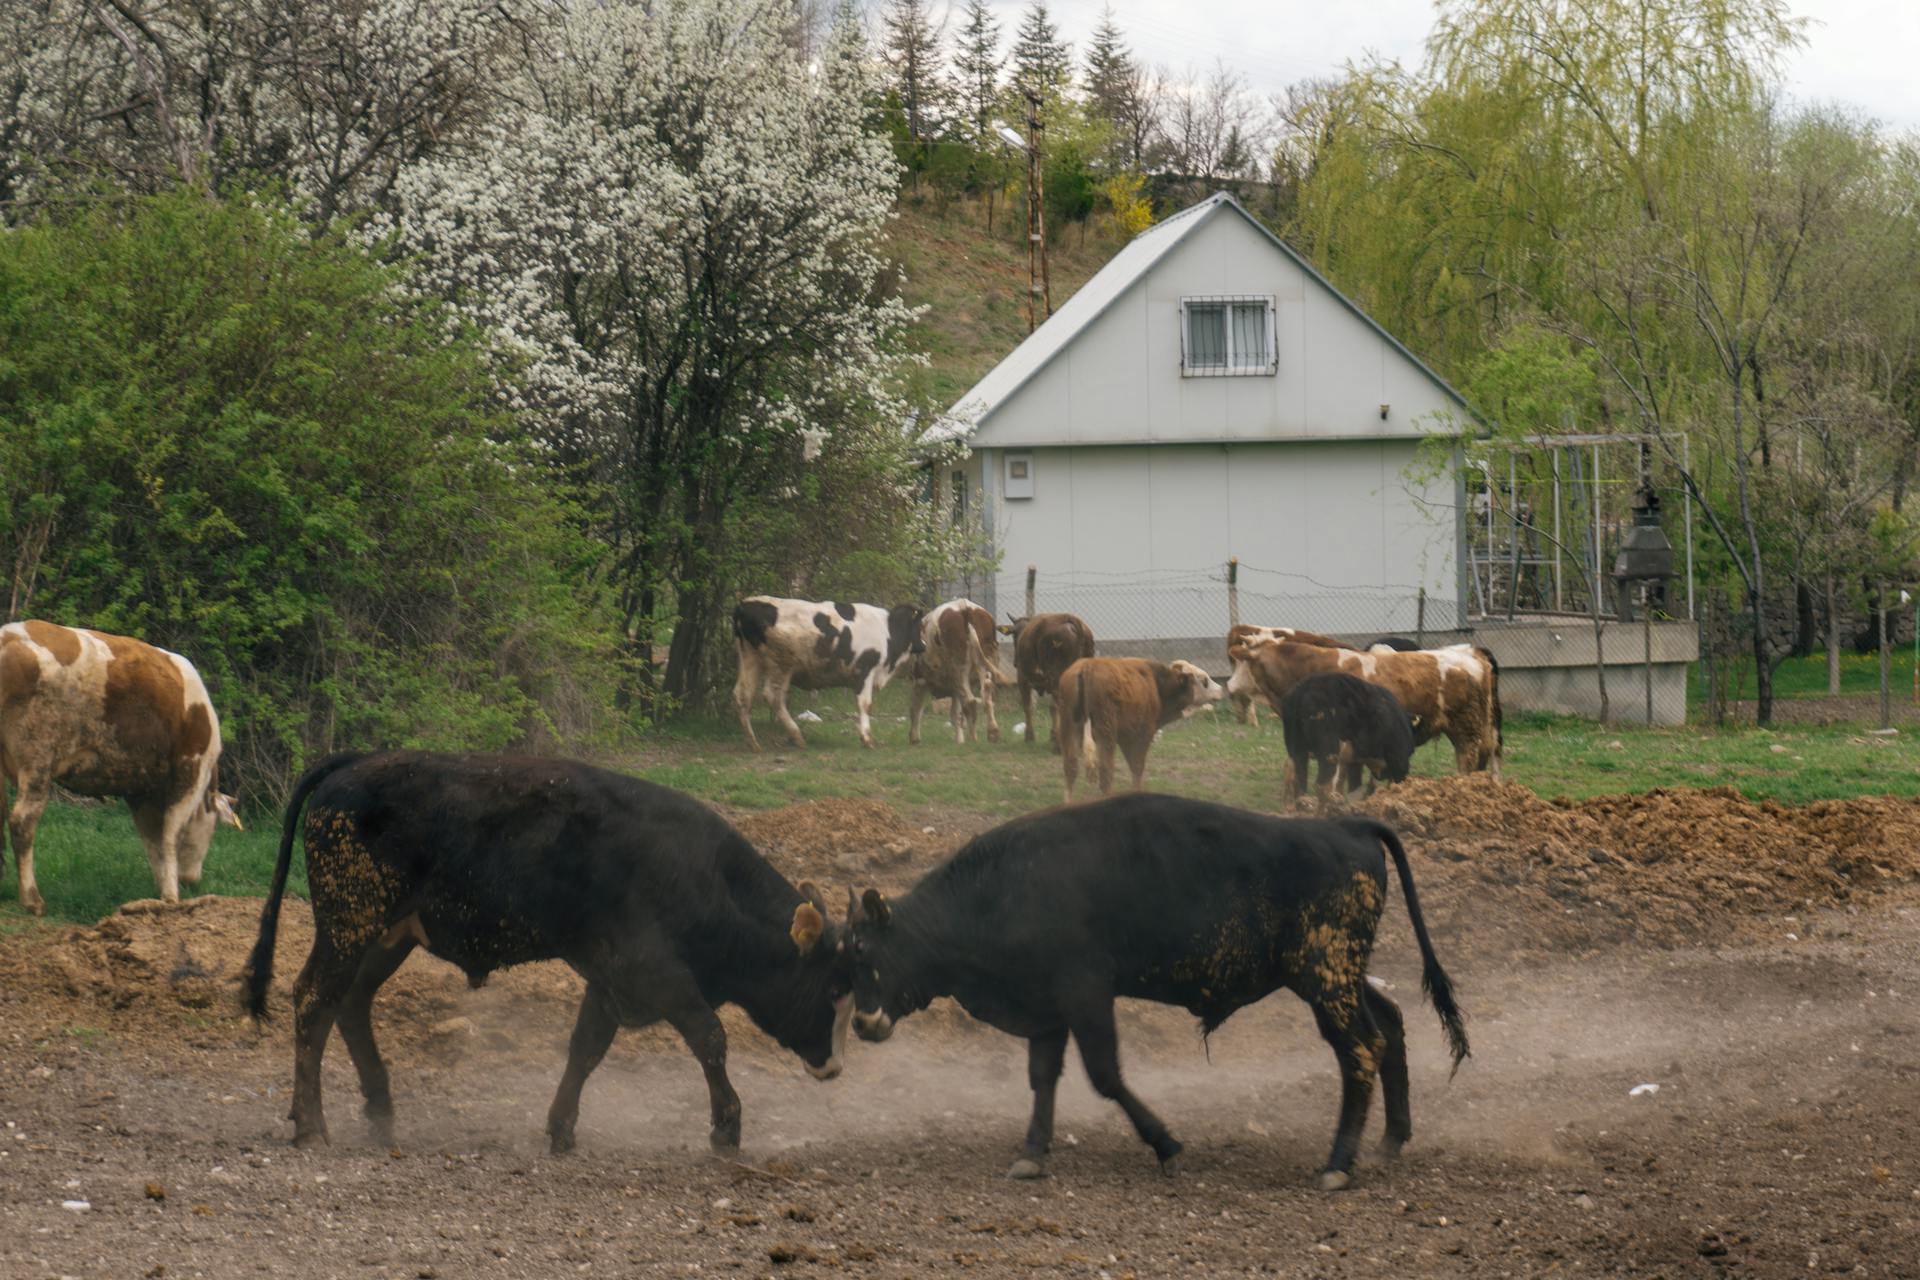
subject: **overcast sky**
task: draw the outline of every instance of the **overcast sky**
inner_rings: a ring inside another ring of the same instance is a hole
[[[1252,89],[1262,95],[1298,79],[1331,73],[1371,52],[1417,66],[1434,13],[1431,0],[1113,0],[1115,13],[1134,50],[1151,64],[1165,64],[1177,75],[1189,66],[1204,72],[1218,56],[1245,74]],[[1787,88],[1797,99],[1848,102],[1897,129],[1920,130],[1920,88],[1916,87],[1916,58],[1920,56],[1920,3],[1915,0],[1798,0],[1793,12],[1813,20],[1806,46],[1795,53],[1787,69]],[[1050,0],[1050,8],[1079,61],[1104,0]],[[1009,46],[1024,5],[1022,0],[991,0]],[[955,2],[947,30],[949,38],[958,33],[961,5]]]

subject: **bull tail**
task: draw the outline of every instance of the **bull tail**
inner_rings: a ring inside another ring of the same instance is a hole
[[[1496,736],[1496,756],[1504,756],[1503,718],[1499,690],[1499,667],[1497,661],[1491,650],[1484,647],[1477,647],[1476,652],[1487,663],[1491,677],[1490,687],[1491,714]]]
[[[1447,1038],[1455,1074],[1464,1058],[1471,1054],[1463,1016],[1456,1003],[1451,981],[1436,957],[1424,919],[1405,849],[1396,833],[1383,823],[1370,822],[1363,825],[1371,834],[1380,840],[1392,857],[1401,883],[1407,909],[1422,960],[1422,987],[1442,1023]]]
[[[973,626],[969,624],[966,628],[970,653],[970,664],[975,663],[984,668],[995,682],[1010,686],[1018,683],[1018,676],[1000,665],[997,642],[990,653]]]
[[[289,874],[294,840],[301,812],[310,793],[332,773],[365,757],[365,753],[341,753],[329,757],[307,771],[297,782],[284,816],[282,836],[269,893],[261,915],[260,931],[242,978],[244,1006],[256,1023],[264,1021],[267,1015],[266,1004],[271,981],[280,910]]]

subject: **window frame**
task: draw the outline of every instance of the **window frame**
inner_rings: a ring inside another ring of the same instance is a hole
[[[1277,376],[1277,308],[1275,295],[1236,294],[1232,295],[1190,295],[1181,297],[1179,305],[1180,365],[1182,378]],[[1226,343],[1225,360],[1222,365],[1195,365],[1191,359],[1191,318],[1194,307],[1218,307],[1223,311]],[[1233,306],[1256,304],[1264,306],[1266,347],[1264,362],[1252,365],[1236,365],[1233,343]]]

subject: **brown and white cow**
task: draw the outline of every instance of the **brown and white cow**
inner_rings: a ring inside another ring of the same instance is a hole
[[[27,620],[0,627],[0,767],[15,793],[8,827],[20,876],[20,902],[37,915],[45,912],[34,874],[33,841],[53,783],[87,796],[125,798],[143,843],[162,901],[178,902],[180,881],[198,884],[216,820],[240,826],[230,798],[218,790],[217,765],[222,745],[217,717],[199,675],[185,658],[130,638]]]
[[[959,599],[938,605],[921,619],[920,640],[924,651],[916,655],[913,664],[909,743],[920,743],[922,717],[927,699],[947,699],[950,703],[950,717],[957,743],[965,743],[969,736],[978,741],[977,719],[984,704],[989,741],[1000,741],[994,702],[995,683],[1014,684],[1016,677],[999,666],[997,630],[990,612],[969,600]]]
[[[1075,662],[1095,655],[1095,643],[1092,631],[1084,621],[1070,613],[1049,613],[1010,618],[999,630],[1014,639],[1015,669],[1024,715],[1024,741],[1034,743],[1034,695],[1054,696],[1060,676]],[[1050,730],[1050,748],[1057,755],[1061,750],[1056,706]]]
[[[1503,746],[1497,665],[1489,651],[1468,643],[1411,652],[1376,651],[1362,652],[1256,637],[1238,643],[1228,654],[1236,662],[1228,687],[1231,694],[1263,697],[1277,712],[1292,687],[1309,675],[1332,671],[1353,675],[1385,688],[1397,698],[1412,719],[1417,745],[1444,734],[1455,748],[1456,768],[1460,774],[1488,768],[1497,778]]]
[[[1233,649],[1245,641],[1256,638],[1285,640],[1335,649],[1351,649],[1355,647],[1323,634],[1294,628],[1237,624],[1229,628],[1226,645],[1230,658]],[[1258,727],[1257,698],[1249,693],[1233,693],[1230,688],[1229,695],[1234,705],[1236,717],[1249,726]]]
[[[756,596],[738,603],[732,618],[739,664],[733,699],[740,724],[753,751],[761,750],[749,719],[756,700],[764,699],[794,747],[805,747],[805,739],[785,704],[789,688],[849,687],[856,690],[859,735],[864,746],[874,748],[869,712],[875,696],[908,659],[920,651],[920,608],[902,605],[888,610],[880,606]]]
[[[1197,666],[1184,660],[1167,663],[1147,659],[1094,657],[1075,662],[1060,678],[1054,701],[1065,779],[1065,797],[1071,803],[1083,752],[1094,756],[1089,768],[1103,795],[1112,791],[1115,746],[1127,759],[1135,791],[1142,788],[1148,750],[1160,728],[1220,701],[1225,691]]]

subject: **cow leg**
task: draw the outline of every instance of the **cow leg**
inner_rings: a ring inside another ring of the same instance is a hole
[[[1054,702],[1054,729],[1056,742],[1055,749],[1061,756],[1065,782],[1065,799],[1069,804],[1073,800],[1075,785],[1080,771],[1083,736],[1078,734],[1066,735],[1059,733],[1058,698]]]
[[[1034,688],[1023,679],[1017,685],[1022,704],[1024,720],[1024,742],[1030,746],[1036,739],[1034,727]]]
[[[873,750],[876,746],[871,729],[870,710],[876,694],[875,682],[871,673],[856,694],[857,723],[860,739],[864,747]]]
[[[1126,1087],[1121,1074],[1111,992],[1080,1001],[1070,1016],[1070,1026],[1090,1082],[1097,1093],[1121,1106],[1141,1139],[1153,1149],[1164,1172],[1170,1175],[1177,1171],[1174,1162],[1183,1149],[1182,1144],[1173,1138],[1159,1119]]]
[[[1236,708],[1236,715],[1246,726],[1258,728],[1257,701],[1254,696],[1243,693],[1229,694]]]
[[[909,720],[909,745],[919,745],[921,741],[921,724],[928,696],[927,686],[916,680],[912,683]]]
[[[35,879],[33,847],[37,825],[45,809],[50,794],[50,780],[47,775],[23,773],[16,780],[16,792],[8,823],[10,837],[20,881],[19,898],[22,907],[36,916],[44,915],[45,905]]]
[[[804,748],[806,744],[800,727],[791,714],[786,702],[792,681],[792,674],[783,672],[769,678],[765,693],[775,720],[781,727],[791,744],[797,748]]]
[[[589,981],[570,1040],[567,1064],[549,1111],[547,1127],[552,1155],[573,1151],[580,1096],[585,1081],[603,1059],[619,1028],[619,1017],[608,986],[603,982]]]
[[[1029,1038],[1029,1080],[1034,1098],[1024,1155],[1010,1167],[1009,1178],[1025,1180],[1044,1177],[1053,1135],[1057,1087],[1063,1068],[1068,1032],[1063,1028]]]
[[[1342,1102],[1334,1145],[1319,1181],[1321,1190],[1342,1190],[1350,1184],[1351,1168],[1365,1124],[1377,1068],[1386,1050],[1386,1038],[1374,1025],[1361,996],[1348,988],[1323,995],[1312,1007],[1321,1033],[1333,1048],[1340,1067],[1342,1082]]]
[[[1112,790],[1116,749],[1117,744],[1113,738],[1095,738],[1095,769],[1101,795],[1110,795]]]
[[[397,945],[371,947],[363,956],[356,975],[339,1008],[337,1024],[359,1078],[366,1116],[376,1145],[392,1147],[394,1139],[392,1103],[389,1076],[373,1035],[370,1013],[373,1000],[380,987],[397,971],[416,945],[412,937],[404,937]]]
[[[295,1123],[294,1146],[305,1148],[329,1141],[323,1110],[321,1068],[329,1033],[333,1027],[340,1004],[355,980],[360,965],[342,955],[323,932],[317,932],[313,948],[294,986],[295,1029],[294,1036],[295,1054],[293,1100],[290,1117]]]
[[[1122,741],[1121,746],[1130,770],[1133,790],[1137,792],[1144,789],[1144,778],[1148,754],[1153,739],[1150,733],[1140,738],[1130,738]]]
[[[1380,1149],[1383,1155],[1394,1158],[1412,1135],[1408,1067],[1403,1017],[1397,1005],[1368,981],[1363,992],[1368,1014],[1386,1042],[1379,1062],[1379,1076],[1384,1095],[1386,1126]]]
[[[1478,744],[1464,734],[1454,731],[1447,735],[1455,751],[1457,773],[1466,774],[1474,772],[1479,762]]]
[[[996,684],[991,677],[983,677],[981,683],[981,699],[987,726],[987,735],[989,743],[998,743],[1002,740],[997,720],[995,701]]]
[[[716,1153],[727,1156],[737,1154],[741,1137],[741,1103],[729,1080],[726,1069],[727,1040],[724,1029],[714,1010],[695,994],[690,993],[677,1007],[666,1015],[701,1065],[709,1088],[711,1120],[710,1145]]]
[[[732,696],[737,718],[751,750],[758,753],[761,748],[751,724],[751,712],[761,685],[760,665],[757,656],[752,655],[745,643],[737,645],[739,656],[739,664]]]
[[[1282,796],[1283,805],[1290,807],[1296,805],[1299,799],[1306,779],[1308,775],[1309,761],[1305,751],[1297,754],[1291,754],[1284,768]]]
[[[180,804],[165,809],[142,805],[132,808],[136,827],[143,840],[160,899],[167,904],[179,903],[180,871],[177,852],[178,839],[188,807]]]

